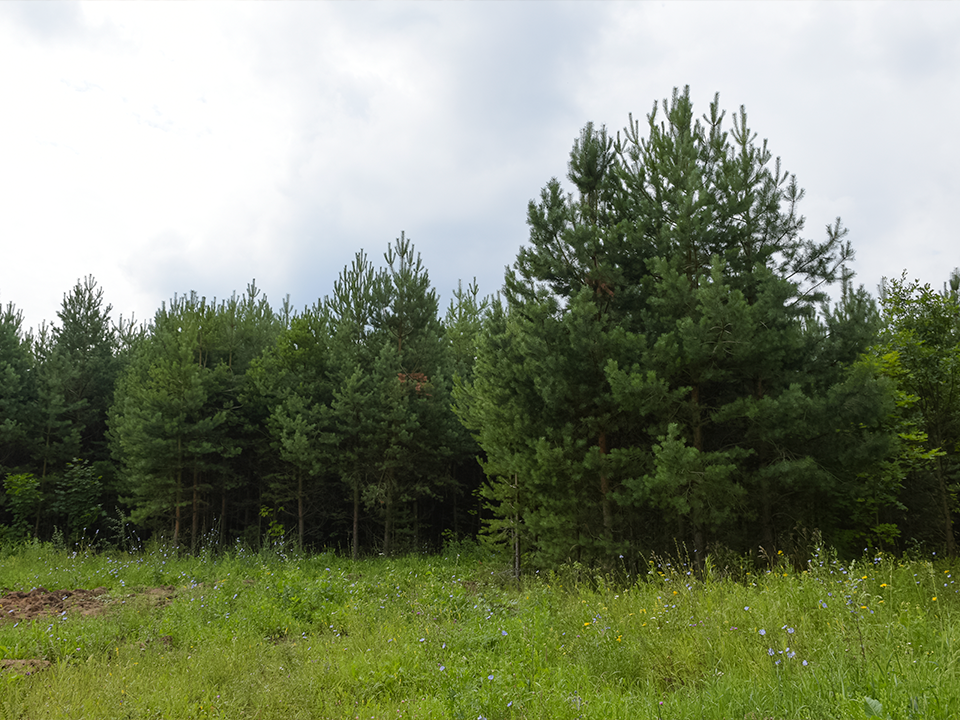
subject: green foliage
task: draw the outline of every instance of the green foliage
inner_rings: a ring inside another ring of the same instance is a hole
[[[722,538],[745,550],[759,540],[769,553],[798,526],[840,531],[845,521],[825,511],[860,491],[857,473],[888,456],[890,428],[873,424],[868,413],[882,404],[883,387],[870,388],[870,403],[838,412],[850,366],[876,331],[877,311],[863,291],[851,291],[845,264],[853,255],[839,218],[819,242],[805,238],[798,205],[804,193],[748,125],[742,107],[727,130],[716,98],[701,121],[695,118],[687,88],[653,109],[644,125],[634,119],[617,139],[587,123],[569,154],[570,194],[553,178],[528,207],[529,240],[504,280],[506,307],[490,311],[479,346],[474,378],[457,390],[458,411],[485,451],[491,536],[525,548],[534,564],[549,568],[570,558],[610,566],[617,556],[684,540],[702,560],[711,541]],[[871,441],[856,459],[835,440],[853,430]],[[841,301],[835,309],[826,302],[825,287],[841,281]],[[891,496],[876,489],[873,508]]]
[[[35,384],[32,379],[30,349],[32,338],[23,336],[22,327],[22,313],[15,308],[11,302],[0,308],[0,469],[13,469],[27,460],[25,450],[31,431],[33,406],[35,399]]]
[[[744,108],[727,118],[716,98],[699,118],[685,87],[616,134],[589,122],[572,142],[565,183],[552,177],[526,209],[530,233],[496,298],[481,298],[477,284],[459,285],[443,318],[425,264],[404,232],[388,247],[378,268],[360,251],[334,284],[333,293],[296,313],[286,301],[276,312],[255,285],[218,303],[192,292],[163,305],[149,325],[110,320],[112,308],[91,276],[66,292],[56,323],[27,334],[12,303],[0,313],[0,472],[15,479],[0,499],[0,520],[13,535],[81,544],[105,528],[103,507],[119,508],[119,544],[136,547],[128,528],[208,556],[237,540],[273,553],[324,547],[351,547],[351,555],[431,549],[482,533],[482,553],[511,560],[511,575],[573,563],[610,572],[637,572],[644,552],[687,546],[701,576],[710,552],[793,552],[821,534],[844,554],[921,542],[957,552],[953,523],[960,506],[960,271],[954,271],[941,293],[904,279],[883,285],[881,313],[869,293],[852,285],[852,250],[839,217],[819,241],[806,237],[800,185],[749,126]],[[461,715],[460,686],[450,685],[447,709]]]
[[[102,483],[102,476],[86,461],[75,459],[55,481],[51,495],[49,511],[63,520],[64,539],[71,544],[92,536],[94,526],[105,514],[99,500],[103,498]]]
[[[71,429],[78,435],[80,448],[76,453],[92,461],[106,459],[108,455],[105,441],[107,412],[112,401],[113,389],[120,364],[117,356],[118,338],[110,317],[112,306],[104,303],[103,292],[91,275],[76,284],[64,297],[61,309],[57,312],[60,323],[52,328],[52,344],[49,361],[58,365],[54,373],[58,399],[63,405],[62,416],[71,423]]]
[[[666,435],[653,447],[654,463],[654,473],[644,478],[646,486],[641,492],[649,497],[653,505],[675,521],[688,516],[698,525],[710,528],[720,527],[730,520],[730,509],[743,496],[743,489],[731,481],[737,471],[736,454],[735,450],[724,453],[714,453],[706,459],[697,448],[691,447],[681,438],[676,424],[671,424]]]
[[[341,274],[330,297],[294,317],[275,343],[250,365],[242,403],[258,406],[269,438],[263,499],[276,507],[294,508],[300,544],[307,542],[307,526],[313,524],[312,542],[341,544],[349,537],[353,556],[358,557],[362,544],[389,555],[397,545],[419,546],[426,513],[452,483],[451,465],[475,448],[463,449],[462,431],[450,409],[450,357],[448,341],[438,317],[437,297],[421,260],[404,234],[385,252],[386,267],[376,270],[362,251]],[[458,367],[468,367],[466,358],[460,358]],[[437,537],[442,528],[430,528]]]
[[[44,498],[40,485],[40,480],[31,473],[6,474],[3,485],[6,498],[6,504],[13,518],[13,532],[22,539],[32,534],[35,516]]]
[[[136,498],[135,522],[145,522],[153,518],[168,522],[172,517],[174,544],[180,541],[183,507],[190,507],[190,543],[195,548],[199,535],[201,506],[217,484],[226,493],[229,466],[225,462],[241,452],[234,431],[238,380],[229,361],[231,352],[216,343],[222,314],[208,307],[205,300],[192,296],[174,299],[168,311],[166,306],[157,313],[151,335],[139,346],[119,384],[111,416],[111,431],[115,455],[124,462],[132,497]]]
[[[329,406],[333,394],[331,345],[332,341],[328,315],[321,309],[313,309],[293,318],[272,347],[265,349],[263,355],[252,364],[248,380],[268,408],[267,428],[274,448],[280,462],[269,476],[265,496],[275,507],[286,505],[293,508],[299,544],[303,545],[306,521],[316,512],[312,498],[316,497],[321,478],[329,463],[333,431]]]
[[[935,518],[936,539],[951,556],[958,553],[953,517],[958,508],[957,496],[960,476],[960,309],[954,292],[937,293],[928,285],[907,281],[905,277],[883,284],[881,298],[885,326],[878,345],[873,350],[873,361],[880,372],[895,384],[897,393],[897,411],[893,421],[900,441],[900,450],[896,462],[904,483],[906,505],[914,514],[923,513]]]

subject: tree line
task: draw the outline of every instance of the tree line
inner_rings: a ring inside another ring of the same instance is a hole
[[[0,314],[0,473],[4,478],[0,519],[8,539],[57,536],[73,542],[134,527],[194,551],[205,538],[254,545],[283,536],[303,546],[337,547],[354,555],[440,547],[444,541],[477,535],[510,551],[516,571],[574,560],[602,566],[635,565],[645,553],[685,548],[698,564],[710,553],[779,552],[822,541],[848,553],[921,544],[957,554],[954,526],[960,475],[960,275],[955,271],[942,291],[902,278],[882,282],[878,298],[852,283],[852,247],[839,217],[817,241],[805,235],[801,187],[751,128],[743,107],[728,120],[717,97],[700,118],[684,88],[615,135],[588,122],[571,147],[566,187],[554,177],[528,207],[529,236],[496,297],[481,298],[476,284],[458,288],[444,315],[420,257],[404,234],[389,246],[379,267],[361,251],[339,276],[331,294],[301,311],[271,307],[253,283],[242,296],[212,303],[194,293],[172,298],[146,326],[112,322],[100,288],[88,277],[65,296],[58,323],[29,334],[12,304]]]
[[[362,251],[341,274],[331,295],[297,313],[286,302],[276,310],[252,283],[244,294],[217,303],[191,292],[163,304],[147,327],[112,326],[101,288],[89,276],[65,296],[57,324],[30,337],[21,331],[21,316],[8,304],[1,324],[0,465],[5,476],[3,514],[8,538],[59,536],[70,543],[117,530],[117,524],[161,534],[175,546],[194,550],[206,538],[218,543],[239,541],[251,547],[284,536],[302,546],[333,546],[356,553],[438,548],[443,538],[477,534],[479,509],[472,496],[481,479],[475,443],[453,414],[450,395],[455,374],[468,374],[483,307],[476,285],[458,289],[443,320],[426,269],[410,241],[403,235],[386,250],[384,267],[376,268]]]

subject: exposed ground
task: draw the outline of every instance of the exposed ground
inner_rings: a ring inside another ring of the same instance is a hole
[[[0,595],[0,622],[5,621],[21,622],[21,621],[67,613],[86,616],[104,613],[108,605],[103,601],[108,589],[101,587],[90,590],[81,589],[49,591],[41,586],[28,592],[16,591]]]
[[[111,604],[107,599],[108,591],[105,587],[98,587],[91,590],[82,589],[48,591],[44,586],[27,591],[13,591],[0,594],[0,623],[16,623],[66,614],[87,617],[104,614],[109,611]],[[0,658],[0,671],[11,671],[19,675],[28,675],[50,666],[50,662],[43,659],[10,659]],[[174,586],[153,587],[128,596],[146,596],[153,605],[164,605],[174,594]]]

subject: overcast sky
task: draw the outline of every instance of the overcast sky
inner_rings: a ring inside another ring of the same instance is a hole
[[[838,214],[850,229],[859,281],[873,291],[882,277],[907,274],[939,288],[960,259],[956,215],[960,194],[960,3],[494,2],[0,3],[0,15],[0,303],[22,309],[27,327],[54,320],[63,296],[82,276],[93,274],[118,314],[149,320],[162,301],[187,290],[222,299],[255,280],[276,307],[286,294],[298,309],[330,293],[336,276],[361,248],[375,261],[402,230],[412,239],[446,305],[458,280],[476,277],[483,295],[496,291],[526,236],[526,205],[552,176],[564,179],[570,146],[587,120],[616,130],[686,83],[701,115],[716,91],[729,115],[745,104],[753,128],[806,190],[807,236],[818,238]]]

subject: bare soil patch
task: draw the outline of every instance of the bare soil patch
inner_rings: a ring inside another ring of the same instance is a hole
[[[106,606],[102,599],[108,592],[106,588],[101,587],[90,590],[81,589],[49,591],[45,588],[39,587],[26,592],[16,591],[0,595],[0,621],[20,621],[61,614],[66,611],[71,614],[77,613],[87,616],[102,613]]]
[[[0,595],[0,622],[16,622],[60,615],[65,612],[69,615],[94,616],[107,612],[112,604],[107,601],[108,590],[102,586],[91,590],[82,589],[49,591],[41,586],[28,592],[18,591],[10,592]],[[172,585],[141,590],[126,597],[145,596],[151,606],[158,606],[165,604],[175,593]]]
[[[83,589],[49,591],[41,586],[28,592],[16,591],[0,594],[0,622],[18,622],[66,614],[70,616],[78,615],[85,617],[101,615],[116,607],[116,601],[107,600],[108,590],[102,586],[91,590]],[[50,661],[38,658],[16,659],[0,658],[0,674],[29,675],[50,667]],[[148,607],[159,607],[168,603],[176,591],[172,585],[144,589],[124,596],[128,598],[145,598]],[[169,645],[169,636],[160,639]]]
[[[29,675],[40,670],[50,667],[51,663],[43,659],[29,658],[31,659],[0,659],[0,672],[5,671],[10,671],[18,675]]]

